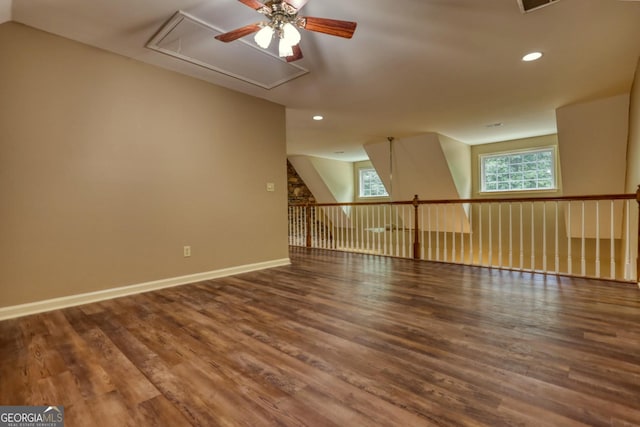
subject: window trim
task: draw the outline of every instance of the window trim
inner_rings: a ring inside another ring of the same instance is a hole
[[[386,198],[390,197],[389,196],[388,192],[384,183],[378,174],[374,167],[367,166],[363,166],[358,168],[357,182],[358,184],[358,198],[363,199]],[[380,180],[382,184],[386,194],[384,195],[363,195],[362,174],[365,171],[374,171]]]
[[[479,185],[478,194],[502,194],[539,192],[556,192],[559,190],[558,179],[558,153],[556,144],[520,149],[508,150],[478,154],[478,161]],[[526,189],[514,189],[506,190],[502,189],[496,190],[485,190],[485,181],[484,164],[483,160],[489,157],[496,157],[532,153],[545,152],[550,151],[552,155],[552,187],[548,188]]]

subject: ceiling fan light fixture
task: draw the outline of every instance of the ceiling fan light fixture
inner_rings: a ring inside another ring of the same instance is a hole
[[[271,26],[267,25],[257,32],[254,37],[255,42],[262,48],[267,49],[271,42],[274,33],[274,29]]]
[[[286,57],[293,56],[293,46],[288,43],[286,39],[282,38],[281,37],[279,44],[279,56],[282,57]]]

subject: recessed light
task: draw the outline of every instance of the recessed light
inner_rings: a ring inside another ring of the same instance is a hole
[[[529,62],[534,61],[539,59],[544,55],[540,52],[531,52],[522,57],[522,61]]]
[[[314,117],[313,115],[313,120],[318,121],[320,121],[324,119],[324,117],[320,115],[315,115]]]

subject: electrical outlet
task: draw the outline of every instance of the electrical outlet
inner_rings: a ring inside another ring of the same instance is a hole
[[[191,246],[184,246],[183,249],[183,253],[184,257],[190,257],[191,255]]]

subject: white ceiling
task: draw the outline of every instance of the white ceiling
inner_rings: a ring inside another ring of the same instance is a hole
[[[297,63],[310,72],[271,91],[147,49],[145,45],[168,19],[179,9],[225,31],[262,20],[262,15],[234,0],[19,0],[0,0],[0,18],[7,19],[9,7],[14,21],[279,103],[287,107],[287,154],[303,154],[347,160],[367,158],[361,145],[393,136],[397,138],[435,131],[471,145],[556,132],[554,109],[572,103],[629,92],[640,49],[640,2],[613,0],[563,0],[525,15],[521,13],[515,0],[310,0],[300,15],[358,21],[358,27],[352,40],[303,31],[301,45],[305,57]],[[544,52],[543,59],[527,64],[520,60],[525,53],[537,50]],[[323,114],[325,121],[312,121],[313,114]],[[211,38],[202,43],[221,43]],[[485,126],[500,121],[501,127]]]

